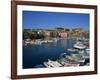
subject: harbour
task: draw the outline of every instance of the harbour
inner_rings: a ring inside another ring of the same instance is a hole
[[[58,13],[53,12],[37,11],[23,11],[23,30],[22,43],[23,41],[22,49],[23,47],[22,61],[23,69],[38,68],[49,68],[62,67],[66,67],[75,66],[73,67],[80,66],[89,66],[90,62],[89,63],[90,57],[89,41],[90,39],[90,20],[89,22],[90,17],[89,14],[71,13],[66,13],[60,12],[62,13],[56,12]],[[30,15],[31,13],[31,17]]]
[[[89,46],[87,46],[84,44],[78,41],[76,38],[69,38],[67,39],[60,39],[56,41],[48,42],[47,42],[44,44],[40,45],[36,45],[28,44],[28,45],[23,47],[24,54],[23,59],[23,64],[24,64],[23,68],[48,68],[52,67],[50,68],[55,67],[66,67],[75,66],[73,67],[80,66],[85,66],[89,65]],[[83,42],[85,43],[87,41]]]

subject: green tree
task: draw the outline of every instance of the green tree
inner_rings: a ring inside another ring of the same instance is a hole
[[[29,37],[29,34],[27,30],[24,30],[23,33],[23,40],[26,39],[30,38]]]

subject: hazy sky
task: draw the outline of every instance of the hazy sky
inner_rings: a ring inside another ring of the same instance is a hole
[[[24,29],[31,29],[29,28],[33,29],[32,28],[38,29],[42,28],[43,29],[53,29],[57,27],[70,28],[70,29],[79,27],[82,28],[86,29],[87,31],[89,28],[89,24],[90,26],[89,21],[89,14],[82,14],[68,13],[60,13],[50,12],[46,12],[32,11],[23,11],[23,25]]]

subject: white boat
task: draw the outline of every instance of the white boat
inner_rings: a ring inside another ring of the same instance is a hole
[[[63,58],[60,62],[64,67],[75,66],[79,66],[80,64],[81,63],[77,62],[70,58],[71,59],[65,58]]]
[[[89,56],[83,56],[84,59],[89,59]]]
[[[67,50],[72,52],[79,51],[77,49],[67,49]]]
[[[47,40],[48,44],[49,43],[53,42],[53,40]]]
[[[73,47],[79,49],[85,49],[87,47],[81,42],[77,41],[76,44],[75,43]]]
[[[63,66],[66,67],[71,67],[69,66],[77,67],[81,65],[78,63],[67,63]]]
[[[39,45],[43,44],[41,43],[43,42],[36,40],[38,41],[34,42],[34,44]]]
[[[84,63],[85,62],[85,58],[83,58],[83,55],[79,54],[71,54],[72,58],[77,62],[81,62]]]
[[[67,54],[66,59],[69,61],[75,61],[75,60],[72,56],[68,56]]]
[[[62,65],[57,61],[53,61],[49,59],[48,58],[48,62],[46,62],[42,63],[47,67],[49,68],[51,67],[55,68],[53,67],[61,67]]]
[[[81,49],[85,49],[87,47],[85,45],[81,44],[74,44],[74,48]]]
[[[42,63],[44,64],[44,66],[48,67],[46,68],[51,68],[53,66],[51,66],[46,62]]]

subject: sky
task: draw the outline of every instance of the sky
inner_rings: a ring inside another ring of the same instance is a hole
[[[90,27],[89,20],[89,14],[75,13],[66,13],[54,12],[50,12],[36,11],[23,11],[23,12],[22,16],[23,14],[23,18],[22,20],[24,21],[22,21],[23,23],[23,28],[26,29],[53,29],[59,27],[67,28],[71,29],[76,28],[82,28],[86,30],[89,30],[89,25]]]

